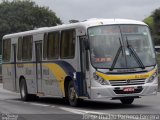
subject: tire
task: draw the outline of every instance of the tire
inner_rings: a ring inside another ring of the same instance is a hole
[[[121,103],[124,104],[128,105],[133,103],[134,99],[135,98],[124,98],[120,99]]]
[[[20,92],[21,100],[26,101],[30,100],[29,99],[29,96],[27,88],[26,82],[24,78],[22,78],[20,82]]]
[[[68,87],[68,100],[70,105],[74,107],[79,106],[81,101],[82,101],[82,100],[78,98],[76,91],[74,87],[74,85],[73,81],[70,81]]]

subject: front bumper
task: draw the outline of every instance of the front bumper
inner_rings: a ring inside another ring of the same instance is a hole
[[[130,97],[145,96],[152,95],[156,95],[157,93],[158,88],[158,84],[156,83],[146,83],[142,85],[135,85],[121,86],[103,86],[95,87],[91,87],[91,93],[90,98],[93,99],[97,99],[112,98]],[[115,89],[118,87],[120,92],[121,91],[125,88],[128,87],[134,87],[137,92],[133,93],[127,93],[115,92]]]

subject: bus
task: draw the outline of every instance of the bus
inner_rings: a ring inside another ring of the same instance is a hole
[[[5,35],[3,38],[3,61],[2,66],[3,88],[13,91],[20,92],[21,99],[25,101],[39,97],[52,97],[65,98],[71,106],[77,106],[84,100],[98,100],[100,101],[109,98],[113,100],[119,100],[123,104],[132,104],[135,98],[140,98],[141,96],[156,95],[158,86],[157,67],[155,56],[155,52],[148,26],[144,23],[139,21],[124,19],[101,19],[95,18],[76,23],[60,25],[52,27],[46,27],[28,31]]]

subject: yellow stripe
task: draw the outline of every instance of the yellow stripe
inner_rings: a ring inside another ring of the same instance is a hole
[[[30,64],[19,63],[21,64],[17,64],[16,63],[17,67],[19,66],[24,67],[32,67],[37,64],[29,63]],[[10,67],[14,66],[14,64],[2,64],[3,67]]]
[[[153,70],[147,73],[135,74],[120,75],[108,75],[103,73],[97,72],[96,73],[97,75],[101,77],[105,80],[120,80],[135,79],[145,79],[153,75],[156,71],[156,69]]]
[[[12,64],[2,64],[2,67],[12,67]]]
[[[48,68],[53,74],[58,82],[59,86],[59,87],[64,95],[65,92],[64,91],[64,80],[67,75],[63,69],[58,65],[54,63],[46,63],[42,64],[42,65]],[[33,66],[37,65],[32,63],[26,64],[20,63],[22,64],[16,64],[24,67],[35,67]],[[14,64],[2,64],[4,68],[5,67],[10,67]]]
[[[42,65],[44,65],[44,66],[50,69],[50,70],[54,75],[56,79],[57,81],[58,79],[59,86],[61,90],[63,93],[64,94],[65,93],[64,90],[64,80],[67,75],[63,69],[58,65],[54,63],[50,64],[46,64],[48,63]]]

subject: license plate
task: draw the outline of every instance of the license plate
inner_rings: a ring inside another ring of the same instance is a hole
[[[125,92],[134,92],[135,91],[134,87],[127,87],[122,90]]]

